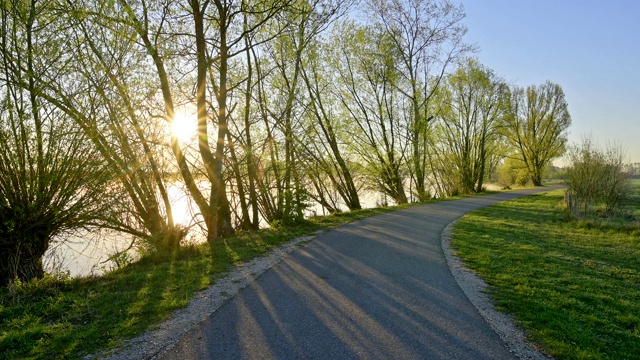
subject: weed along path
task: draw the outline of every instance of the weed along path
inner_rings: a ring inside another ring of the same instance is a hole
[[[480,196],[419,206],[369,218],[339,227],[302,246],[239,292],[171,347],[154,357],[165,359],[492,359],[511,359],[516,357],[464,294],[447,265],[441,245],[441,234],[447,225],[467,212],[502,201],[546,190],[546,188]]]

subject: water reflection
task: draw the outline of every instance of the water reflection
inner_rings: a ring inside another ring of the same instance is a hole
[[[171,184],[167,190],[169,198],[172,205],[174,223],[179,224],[186,226],[192,225],[192,222],[194,217],[194,213],[192,205],[186,192],[182,187],[176,184]]]
[[[132,238],[123,234],[111,232],[97,233],[93,233],[86,230],[82,230],[76,234],[70,236],[63,241],[54,242],[45,255],[44,260],[44,267],[47,272],[68,272],[72,277],[81,276],[99,275],[116,268],[116,263],[108,260],[111,255],[118,253],[128,248],[131,244]],[[133,251],[130,255],[133,261],[136,255]]]
[[[73,277],[83,276],[100,275],[112,270],[118,266],[118,261],[122,264],[136,260],[140,256],[136,246],[131,247],[134,239],[131,235],[106,230],[94,232],[81,230],[76,233],[64,237],[53,242],[44,257],[44,264],[46,272],[67,272]],[[199,226],[193,226],[197,220],[194,214],[196,214],[183,186],[177,182],[166,187],[171,204],[175,223],[193,227],[185,239],[186,242],[202,242],[205,238]],[[108,259],[113,256],[129,248],[127,253],[114,261]]]
[[[82,276],[101,275],[117,267],[117,263],[108,259],[114,255],[132,246],[133,238],[129,235],[111,231],[91,232],[84,230],[67,237],[62,241],[54,242],[45,255],[44,262],[46,272],[67,272],[73,277]],[[172,205],[174,222],[191,228],[189,233],[185,239],[184,243],[199,243],[204,242],[206,238],[202,228],[197,225],[198,219],[196,210],[185,190],[179,183],[168,186],[167,191]],[[378,193],[368,193],[361,197],[362,208],[370,208],[379,206],[388,200]],[[326,211],[319,203],[312,203],[305,211],[305,217],[327,215]],[[138,256],[135,246],[124,257],[119,259],[123,262],[135,260]],[[343,211],[349,211],[345,205],[339,203],[337,207]],[[266,222],[260,216],[260,227],[267,227]]]

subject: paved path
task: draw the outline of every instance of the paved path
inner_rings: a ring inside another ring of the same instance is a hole
[[[163,355],[163,359],[509,359],[514,357],[465,296],[449,271],[440,244],[440,234],[447,225],[465,213],[501,201],[536,192],[541,190],[528,190],[475,197],[420,206],[373,217],[342,226],[324,234],[295,252],[268,271],[224,305]]]

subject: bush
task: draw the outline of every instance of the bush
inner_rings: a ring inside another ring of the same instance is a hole
[[[90,227],[98,223],[108,207],[104,198],[109,174],[99,156],[84,136],[70,125],[59,113],[43,105],[29,112],[14,110],[18,108],[29,108],[29,104],[22,103],[14,104],[6,94],[7,90],[0,87],[0,191],[0,287],[17,278],[24,282],[44,276],[42,259],[51,242],[69,232],[77,229]]]
[[[610,215],[621,209],[630,195],[631,190],[629,176],[625,171],[624,160],[624,152],[620,147],[610,146],[603,150],[599,148],[589,139],[585,139],[582,144],[570,147],[567,156],[568,165],[564,177],[565,183],[569,186],[567,200],[574,203],[570,208],[574,216],[587,215],[592,204],[601,204],[606,214]]]
[[[516,160],[507,158],[505,161],[497,166],[495,175],[497,183],[505,189],[511,188],[513,186],[526,186],[529,181],[529,175],[527,170],[523,163],[516,161]]]

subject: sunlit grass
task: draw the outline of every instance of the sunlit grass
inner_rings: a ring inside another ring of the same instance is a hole
[[[526,197],[479,210],[462,218],[455,227],[453,246],[467,265],[481,274],[490,287],[490,292],[500,309],[513,314],[529,332],[533,340],[541,345],[551,355],[560,359],[636,359],[640,353],[640,230],[638,221],[628,216],[612,220],[599,219],[579,222],[571,222],[561,208],[562,191],[551,193]],[[635,205],[636,216],[640,203]]]

